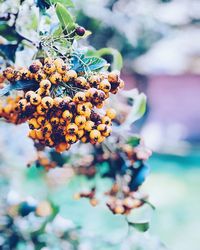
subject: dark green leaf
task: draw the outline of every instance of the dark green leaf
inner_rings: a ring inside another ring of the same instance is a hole
[[[16,44],[6,44],[4,45],[0,45],[0,54],[5,58],[10,60],[14,62],[15,60],[15,54],[18,48],[18,45]]]
[[[21,39],[21,36],[17,33],[13,27],[9,26],[6,22],[2,21],[0,23],[0,32],[1,36],[2,36],[9,41],[17,41]]]
[[[39,7],[41,11],[45,11],[45,9],[48,9],[51,5],[49,0],[36,0],[36,6]]]
[[[106,55],[112,55],[113,58],[112,67],[113,70],[121,70],[123,66],[123,60],[121,55],[119,51],[115,49],[111,48],[103,48],[101,49],[96,52],[98,56],[101,56],[99,57]]]
[[[137,230],[141,232],[146,232],[149,228],[149,222],[138,223],[128,222],[128,225],[135,228]]]
[[[129,144],[133,147],[135,147],[139,145],[141,140],[142,139],[138,136],[137,135],[130,137],[127,142]]]
[[[154,211],[156,208],[152,203],[147,200],[142,200],[145,204],[149,205]]]
[[[12,86],[10,85],[8,85],[2,89],[0,89],[0,97],[4,96],[5,95],[10,91],[12,90]]]

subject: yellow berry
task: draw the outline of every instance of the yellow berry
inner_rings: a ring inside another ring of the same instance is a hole
[[[46,110],[43,106],[43,104],[42,106],[41,104],[37,106],[36,110],[39,115],[45,115],[46,111]]]
[[[85,78],[80,76],[80,78],[79,76],[76,80],[76,84],[79,88],[79,86],[85,88],[89,88],[90,86],[86,79]]]
[[[77,78],[77,74],[76,71],[72,70],[68,70],[70,71],[66,71],[68,72],[66,73],[70,80],[75,79]]]
[[[29,128],[33,130],[33,129],[37,129],[41,127],[40,126],[37,122],[36,118],[33,118],[28,121],[29,127]]]
[[[115,119],[116,115],[116,111],[114,109],[110,108],[106,110],[106,114],[111,120]]]
[[[101,79],[100,78],[98,75],[94,75],[89,78],[90,86],[96,88],[97,88],[99,84]]]
[[[26,68],[24,67],[20,69],[19,72],[22,78],[23,79],[28,80],[30,76],[31,72]]]
[[[52,130],[52,125],[49,123],[47,123],[43,128],[43,132],[44,134],[48,132],[51,132]]]
[[[102,135],[106,137],[110,136],[111,132],[112,132],[112,128],[109,126],[108,125],[105,131],[102,131]]]
[[[42,96],[46,95],[47,92],[46,89],[42,88],[40,88],[35,92],[39,95]]]
[[[111,121],[110,117],[106,116],[102,117],[102,123],[107,125],[111,125]]]
[[[46,72],[44,73],[51,74],[54,72],[55,72],[56,68],[57,67],[53,64],[55,63],[46,63],[43,68],[43,70]]]
[[[59,97],[55,97],[57,98],[54,98],[54,105],[59,108],[63,102],[63,98]]]
[[[84,102],[85,106],[89,108],[90,109],[92,109],[93,106],[91,102],[85,102],[85,104]]]
[[[78,131],[78,127],[75,123],[71,123],[67,125],[66,129],[69,134],[76,134]]]
[[[98,143],[102,143],[105,139],[105,137],[104,136],[100,136],[98,140]]]
[[[46,79],[46,74],[41,71],[38,71],[35,75],[34,73],[34,77],[36,81],[40,82],[45,79]]]
[[[56,58],[54,61],[54,65],[57,67],[64,64],[64,61],[60,58]]]
[[[41,129],[37,129],[36,131],[35,129],[36,137],[38,140],[43,140],[44,138],[44,137],[43,133]]]
[[[60,121],[58,117],[52,117],[50,120],[51,124],[54,126],[58,125]]]
[[[32,139],[36,139],[36,134],[35,130],[30,130],[28,136],[29,137]]]
[[[41,96],[37,94],[34,95],[30,97],[30,102],[32,105],[36,105],[36,106],[40,104],[41,100]]]
[[[108,130],[107,129],[107,125],[105,124],[100,124],[97,126],[97,130],[101,131],[100,132]]]
[[[53,99],[49,96],[47,96],[41,99],[43,100],[41,102],[43,107],[46,109],[52,108],[54,103]]]
[[[46,80],[42,80],[40,83],[40,88],[46,89],[50,89],[51,87],[51,82],[49,80],[45,79]]]
[[[77,93],[76,93],[73,99],[74,102],[78,103],[82,103],[86,101],[85,93],[83,92],[79,92]]]
[[[78,104],[77,106],[77,110],[78,114],[83,115],[87,118],[89,118],[91,113],[90,107],[89,109],[88,106],[84,103],[82,104]]]
[[[7,67],[3,72],[4,77],[8,79],[7,80],[11,81],[14,80],[14,69],[10,67]]]
[[[49,64],[53,63],[53,58],[49,57],[48,57],[44,59],[44,64],[50,63]]]
[[[74,134],[67,134],[65,137],[66,142],[70,144],[72,144],[76,142],[77,140],[77,136]]]
[[[64,98],[63,96],[63,101],[67,103],[69,103],[73,100],[72,99],[70,96],[65,96]]]
[[[114,72],[110,72],[108,75],[108,81],[114,83],[118,82],[119,78],[119,72],[117,71],[112,71]]]
[[[29,101],[30,101],[30,98],[35,95],[35,92],[33,91],[28,91],[25,95],[26,100]]]
[[[75,121],[76,125],[80,128],[83,128],[84,124],[85,124],[86,120],[85,116],[82,116],[80,115],[75,117]]]
[[[94,123],[93,121],[87,121],[85,124],[85,128],[84,126],[85,131],[86,131],[90,132],[93,128],[95,124]]]
[[[30,65],[29,69],[31,73],[35,73],[39,71],[42,67],[42,63],[38,60],[37,60],[33,61],[34,62]]]
[[[65,110],[62,114],[62,118],[67,121],[70,122],[71,121],[73,116],[71,112],[69,110]]]
[[[108,80],[104,79],[106,80],[101,81],[99,85],[99,89],[103,90],[105,93],[109,92],[111,88],[111,85]]]
[[[89,89],[85,92],[85,94],[88,101],[89,99],[89,101],[94,98],[97,98],[98,96],[98,90],[95,88],[91,88]]]
[[[97,140],[101,137],[101,133],[97,130],[95,129],[91,131],[90,134],[90,139],[91,139],[95,141],[99,141]]]
[[[49,80],[50,80],[52,84],[58,84],[62,81],[62,77],[61,74],[60,74],[57,72],[53,73],[51,76],[50,74]]]
[[[18,103],[18,105],[20,109],[20,110],[25,111],[27,103],[27,100],[25,99],[21,99]]]
[[[44,126],[46,122],[46,120],[45,116],[40,116],[37,118],[37,122],[40,126]]]
[[[57,58],[54,62],[54,63],[56,67],[57,72],[61,74],[64,74],[66,72],[67,68],[66,64],[64,62],[61,58]]]
[[[78,140],[79,139],[81,139],[84,135],[84,130],[83,129],[79,129],[77,133]]]
[[[104,104],[104,102],[102,102],[97,104],[96,103],[96,108],[101,109],[103,108]]]

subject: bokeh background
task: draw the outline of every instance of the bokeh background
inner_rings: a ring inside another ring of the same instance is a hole
[[[148,109],[144,118],[136,123],[134,129],[141,131],[146,143],[154,152],[149,162],[153,171],[144,186],[150,194],[150,198],[157,208],[152,218],[151,233],[160,238],[169,249],[184,250],[190,249],[197,250],[200,244],[199,239],[199,219],[198,212],[200,208],[200,201],[198,197],[200,185],[199,177],[200,173],[200,103],[199,99],[200,85],[200,1],[196,0],[116,0],[78,1],[80,10],[79,19],[86,27],[94,32],[94,36],[90,39],[90,43],[97,48],[109,46],[119,49],[124,57],[123,76],[127,84],[127,88],[136,87],[148,96]]]
[[[133,130],[142,134],[148,147],[153,150],[153,155],[148,163],[151,167],[151,173],[143,188],[149,193],[151,202],[156,206],[156,211],[152,214],[150,233],[154,240],[160,240],[168,249],[177,250],[198,250],[200,245],[199,234],[199,221],[200,201],[199,197],[200,183],[200,103],[199,95],[200,91],[200,0],[194,0],[83,0],[75,0],[78,23],[92,31],[93,35],[88,40],[85,45],[90,45],[98,49],[105,47],[112,47],[117,49],[122,53],[124,60],[124,65],[122,76],[126,82],[126,89],[137,88],[148,96],[147,111],[144,117],[133,126]],[[1,126],[0,148],[5,148],[1,152],[1,161],[11,165],[17,165],[16,169],[20,168],[17,163],[21,160],[20,155],[26,155],[29,159],[29,154],[32,150],[32,146],[26,141],[26,148],[18,142],[20,137],[26,140],[23,130],[17,130],[10,126],[5,134],[5,124]],[[21,177],[16,174],[19,170],[15,170],[15,174],[12,180],[14,187]],[[155,243],[153,248],[146,246],[145,250],[158,249]],[[21,147],[16,146],[16,141]],[[108,62],[112,58],[107,57]],[[128,249],[125,245],[123,249]]]

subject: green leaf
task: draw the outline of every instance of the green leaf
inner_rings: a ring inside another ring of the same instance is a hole
[[[0,35],[10,42],[17,41],[21,41],[22,39],[22,38],[19,33],[17,33],[15,29],[14,28],[14,27],[9,26],[6,22],[2,21],[0,21]]]
[[[85,57],[84,59],[84,63],[87,64],[87,65],[91,71],[93,71],[101,69],[105,66],[107,65],[107,61],[105,59],[96,57]]]
[[[111,48],[103,48],[97,51],[96,52],[96,53],[99,57],[107,55],[111,55],[113,56],[112,69],[114,70],[118,70],[120,71],[122,69],[123,65],[123,59],[119,51],[115,49]]]
[[[135,228],[137,230],[141,232],[146,232],[149,228],[149,222],[137,223],[132,222],[128,222],[128,225]]]
[[[108,65],[106,60],[102,58],[96,57],[86,57],[83,55],[74,55],[71,60],[71,61],[73,65],[72,69],[76,70],[78,72],[82,72],[95,71],[99,70]]]
[[[131,145],[133,147],[135,147],[139,145],[141,140],[141,138],[137,135],[133,135],[135,136],[131,136],[128,140],[127,143]]]
[[[68,34],[73,33],[73,32],[75,29],[76,25],[72,16],[69,12],[65,7],[65,6],[60,3],[57,3],[56,6],[56,13],[62,27],[63,31],[63,33]]]
[[[150,206],[154,211],[156,208],[152,203],[147,200],[143,200],[145,199],[141,200],[146,204]]]
[[[75,7],[75,6],[72,0],[51,0],[50,2],[54,4],[60,3],[64,6],[69,8],[70,6],[71,8]]]
[[[145,94],[142,93],[140,94],[135,97],[134,98],[134,103],[132,108],[124,124],[125,126],[129,126],[137,120],[141,118],[144,114],[146,110],[146,98]]]

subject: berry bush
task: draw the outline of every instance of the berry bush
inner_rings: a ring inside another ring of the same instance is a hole
[[[110,48],[104,48],[99,51],[85,45],[85,40],[92,33],[77,24],[71,13],[75,14],[73,1],[37,1],[33,2],[26,0],[13,7],[8,0],[0,4],[3,10],[0,27],[2,31],[0,45],[1,70],[0,77],[0,112],[1,122],[11,123],[15,125],[24,124],[29,128],[28,136],[33,142],[37,157],[27,164],[28,170],[35,169],[44,177],[58,169],[71,172],[66,189],[71,190],[71,198],[78,204],[80,199],[86,200],[99,211],[106,209],[118,222],[119,218],[115,215],[121,215],[127,225],[140,231],[146,231],[148,227],[148,221],[136,222],[131,220],[131,214],[146,205],[153,208],[146,194],[139,190],[149,172],[149,167],[146,163],[152,152],[146,148],[144,142],[140,136],[133,133],[132,124],[144,115],[146,99],[144,94],[139,94],[137,90],[124,91],[125,84],[120,75],[122,60],[120,53]],[[48,195],[45,202],[38,200],[35,204],[31,204],[26,198],[21,200],[13,206],[7,202],[3,205],[5,211],[2,216],[6,219],[4,225],[0,229],[5,238],[2,244],[2,249],[13,249],[26,240],[38,247],[34,249],[41,249],[46,246],[52,247],[48,240],[40,239],[41,234],[48,234],[47,225],[52,228],[59,215],[60,207],[52,196]],[[79,235],[79,226],[69,230],[65,230],[55,235],[60,241],[65,240],[76,248]],[[27,235],[16,225],[19,217],[24,220],[33,215],[38,225],[36,230],[33,226]],[[27,10],[33,18],[22,26]],[[112,63],[108,63],[103,57],[108,54],[113,58]],[[84,179],[84,188],[79,185]],[[74,241],[73,232],[77,234]],[[75,182],[75,189],[71,188]]]

